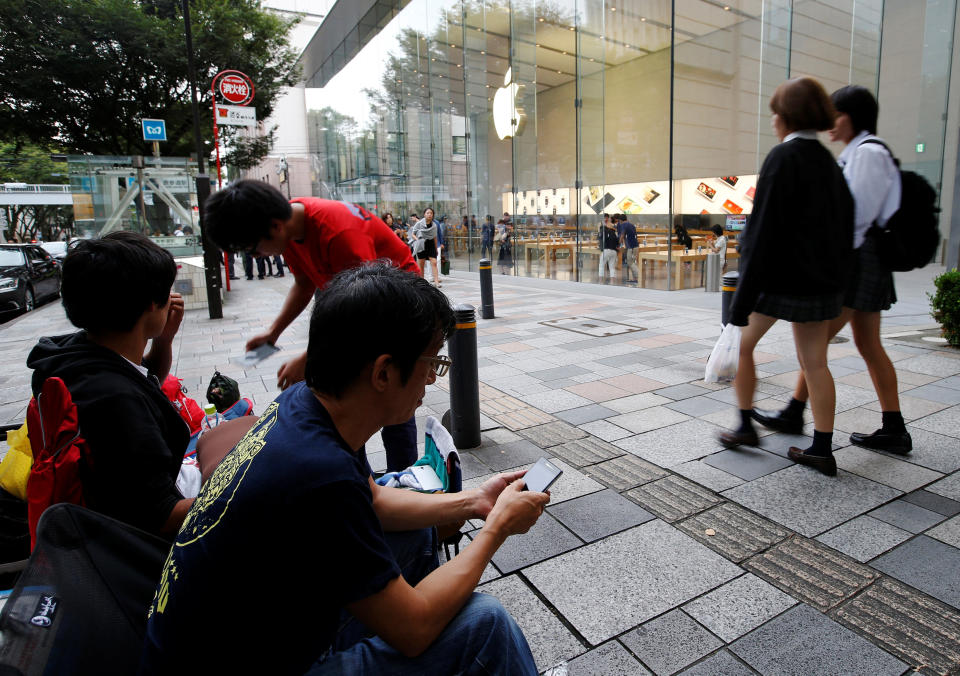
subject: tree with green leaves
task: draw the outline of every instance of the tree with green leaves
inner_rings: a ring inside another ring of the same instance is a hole
[[[128,155],[150,154],[150,143],[142,140],[141,118],[165,119],[168,141],[162,145],[162,152],[172,157],[195,154],[182,6],[180,0],[3,0],[0,9],[0,139],[47,145],[55,143],[77,154]],[[212,117],[210,83],[217,72],[227,69],[241,70],[253,80],[257,92],[252,104],[260,121],[269,117],[282,88],[297,83],[296,56],[287,43],[289,30],[299,19],[284,18],[261,8],[258,0],[189,0],[202,130],[207,151],[212,151]],[[273,131],[251,136],[234,128],[224,128],[229,152],[226,162],[241,169],[256,165],[267,153]]]
[[[67,184],[67,163],[52,159],[51,154],[55,149],[35,145],[0,142],[0,183],[53,184]],[[29,241],[39,238],[46,240],[59,239],[64,230],[68,230],[72,222],[72,207],[53,205],[5,205],[2,212],[3,226],[6,239],[15,238],[20,241]]]

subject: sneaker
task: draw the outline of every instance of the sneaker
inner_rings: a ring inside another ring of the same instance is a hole
[[[906,455],[912,451],[912,438],[908,432],[885,432],[881,429],[871,434],[855,433],[851,434],[849,439],[851,444],[873,450],[879,450],[901,455]]]
[[[803,433],[803,418],[785,415],[785,410],[777,411],[771,411],[759,409],[754,409],[753,415],[753,419],[765,427],[772,430],[788,434],[799,435]]]

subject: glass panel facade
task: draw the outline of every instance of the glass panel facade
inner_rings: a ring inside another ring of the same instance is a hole
[[[891,15],[916,12],[914,3],[889,0],[414,0],[398,4],[392,19],[318,89],[307,90],[315,195],[358,202],[382,215],[388,212],[405,222],[431,205],[445,224],[445,253],[454,269],[475,270],[483,257],[505,274],[669,289],[702,286],[707,245],[716,224],[726,229],[732,245],[750,212],[758,168],[775,141],[767,103],[774,89],[789,76],[812,75],[830,91],[851,82],[877,91],[886,118],[882,69]],[[950,60],[956,0],[924,0],[911,61],[922,107],[913,107],[919,133],[905,151],[922,142],[926,153],[915,162],[932,180],[940,181]],[[638,231],[637,251],[603,253],[603,214],[625,214]],[[484,236],[486,223],[511,234],[511,247]],[[690,251],[673,235],[679,225],[692,236]],[[730,251],[728,267],[736,268],[735,251]]]

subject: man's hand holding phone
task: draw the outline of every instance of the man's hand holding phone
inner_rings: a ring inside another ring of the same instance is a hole
[[[549,494],[525,490],[526,487],[522,479],[511,483],[502,491],[493,508],[487,517],[483,530],[492,533],[505,540],[510,535],[525,533],[536,523],[550,499]]]

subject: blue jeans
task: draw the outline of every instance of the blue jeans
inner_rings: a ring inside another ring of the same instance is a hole
[[[460,611],[425,652],[415,658],[407,658],[371,632],[346,612],[335,642],[335,650],[307,673],[313,676],[333,674],[403,674],[418,675],[427,673],[446,674],[537,674],[537,669],[525,637],[513,619],[495,597],[475,592]],[[414,586],[436,568],[438,563],[434,528],[424,530],[386,534],[387,541],[406,581]]]
[[[386,426],[381,430],[381,436],[386,453],[387,467],[387,472],[399,472],[412,465],[418,459],[417,446],[417,427],[415,417],[411,417],[408,421],[399,424]]]

